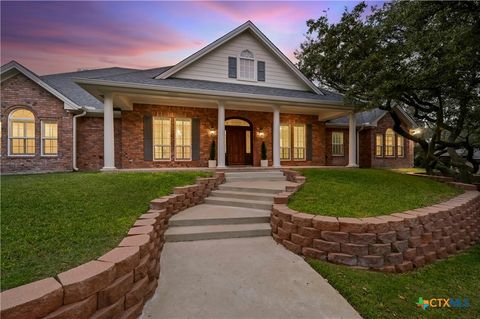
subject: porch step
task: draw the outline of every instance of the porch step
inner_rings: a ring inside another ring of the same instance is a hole
[[[233,185],[226,184],[223,184],[219,185],[219,190],[224,191],[230,191],[237,192],[263,194],[277,194],[283,191],[279,188],[276,189],[274,188],[263,188],[252,186],[254,187],[249,187]]]
[[[205,200],[205,204],[218,205],[236,207],[240,207],[251,208],[256,209],[271,210],[272,206],[272,202],[266,201],[250,200],[233,198],[211,197],[207,197]]]
[[[246,172],[229,172],[225,173],[225,177],[227,182],[240,181],[285,181],[286,179],[282,172],[277,170],[278,171],[268,171]]]
[[[170,227],[165,233],[165,241],[170,242],[202,240],[214,239],[235,238],[248,237],[269,236],[271,233],[271,229],[269,223],[258,223],[254,224],[223,225],[190,226],[186,227]]]
[[[169,224],[171,227],[182,226],[193,226],[216,225],[247,224],[268,223],[270,219],[270,211],[246,208],[214,205],[203,204],[189,208],[174,216],[170,219]]]
[[[262,201],[273,202],[273,197],[276,195],[272,193],[259,193],[247,191],[216,190],[211,192],[210,196],[214,197],[244,199],[246,199],[258,201]]]

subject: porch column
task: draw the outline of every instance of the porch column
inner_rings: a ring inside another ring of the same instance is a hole
[[[217,132],[218,130],[217,142],[217,148],[218,152],[217,157],[217,168],[225,168],[225,112],[225,108],[224,103],[223,101],[219,101],[218,106],[218,125]]]
[[[274,106],[273,119],[273,167],[278,168],[280,168],[280,114],[280,107],[278,106]]]
[[[354,168],[358,167],[356,157],[357,150],[356,133],[356,120],[355,113],[353,112],[349,114],[349,162],[347,166],[348,167]]]
[[[101,169],[104,171],[115,170],[114,145],[114,126],[113,103],[113,93],[106,93],[104,97],[104,167]]]

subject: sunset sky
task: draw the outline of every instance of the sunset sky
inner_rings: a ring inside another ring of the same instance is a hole
[[[82,68],[93,68],[118,66],[136,68],[147,68],[171,65],[176,63],[248,20],[256,24],[290,59],[294,60],[293,53],[303,40],[306,29],[305,20],[323,15],[326,10],[330,21],[337,21],[346,7],[351,10],[359,1],[282,2],[106,2],[9,2],[1,1],[1,64],[16,60],[40,75],[44,74],[73,71]],[[368,2],[370,6],[379,2]]]

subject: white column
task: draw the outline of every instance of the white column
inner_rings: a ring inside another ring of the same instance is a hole
[[[225,108],[224,103],[223,101],[219,101],[218,106],[218,122],[217,133],[218,131],[217,140],[217,148],[218,152],[217,157],[217,168],[225,168],[225,112]]]
[[[113,170],[115,169],[114,146],[114,126],[113,103],[113,93],[106,93],[104,97],[104,167],[101,169],[104,171]]]
[[[353,168],[358,167],[356,158],[357,148],[356,135],[357,137],[356,130],[356,120],[355,113],[353,112],[349,114],[349,162],[347,166],[347,167],[351,167]]]
[[[280,107],[278,106],[274,106],[273,119],[273,167],[277,168],[281,168],[280,161]]]

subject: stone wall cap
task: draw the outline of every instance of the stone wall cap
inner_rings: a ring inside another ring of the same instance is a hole
[[[134,226],[147,226],[154,225],[157,221],[154,219],[137,219],[134,224]]]
[[[100,261],[102,261],[116,263],[120,262],[134,255],[139,253],[139,247],[133,246],[129,247],[117,247],[108,252],[102,256],[97,259]]]
[[[40,280],[17,287],[4,291],[0,293],[1,310],[2,312],[12,308],[26,304],[30,302],[34,302],[39,299],[49,294],[62,289],[62,285],[56,280],[52,277]]]
[[[136,227],[132,227],[128,232],[128,235],[133,235],[148,234],[153,231],[153,226],[140,226]]]
[[[119,246],[131,247],[134,246],[141,246],[147,244],[150,240],[150,236],[148,235],[143,234],[141,235],[137,235],[125,237],[120,243]]]
[[[94,260],[79,266],[66,271],[57,275],[60,282],[64,286],[77,283],[95,276],[102,273],[110,270],[114,268],[114,263]]]

